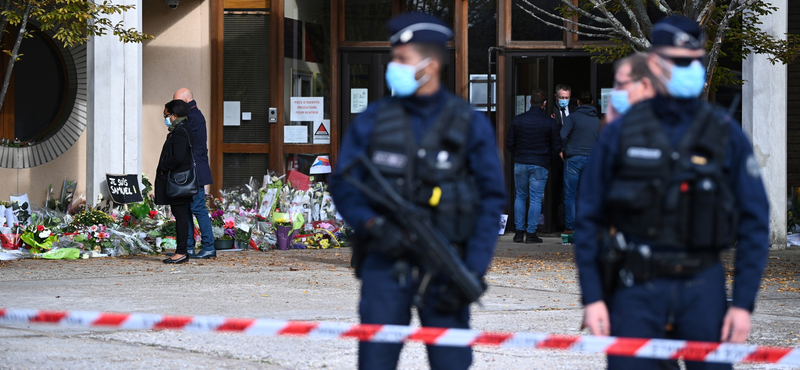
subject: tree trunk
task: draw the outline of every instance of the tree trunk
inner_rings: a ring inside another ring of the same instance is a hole
[[[19,55],[19,49],[25,34],[27,24],[31,10],[31,4],[27,4],[20,27],[20,29],[11,54],[4,78],[2,89],[0,92],[0,112],[2,109],[10,82],[11,76],[15,62]]]

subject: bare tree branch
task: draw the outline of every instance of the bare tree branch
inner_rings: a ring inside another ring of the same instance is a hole
[[[653,0],[656,5],[661,12],[667,15],[672,15],[673,11],[667,3],[666,0]]]
[[[565,22],[583,28],[604,32],[614,32],[616,29],[609,27],[599,27],[580,23],[572,20],[568,18],[557,15],[544,10],[541,8],[531,3],[527,0],[523,0],[523,2],[542,13],[543,13],[554,19]],[[531,13],[519,4],[518,3],[518,7]],[[610,23],[605,21],[602,23]]]
[[[619,22],[613,14],[611,14],[605,6],[606,2],[601,2],[597,0],[590,0],[601,13],[610,21],[612,26],[630,43],[636,48],[645,49],[649,48],[650,44],[649,40],[645,36],[635,37],[626,29],[624,25]]]
[[[703,99],[707,99],[710,87],[710,82],[715,70],[725,36],[732,20],[738,14],[745,8],[757,0],[745,0],[739,7],[729,6],[722,19],[718,24],[714,39],[712,46],[707,55],[706,79],[707,83],[702,94]]]
[[[547,25],[573,33],[584,36],[590,37],[609,38],[609,34],[592,34],[583,32],[560,25],[544,20],[532,11],[523,7],[518,4],[518,7],[529,14],[534,18]],[[571,23],[575,23],[565,18],[556,16],[555,16],[546,12],[543,12],[554,18],[558,18]],[[609,28],[609,32],[613,32],[613,29]]]
[[[633,0],[634,6],[637,13],[639,20],[643,27],[643,31],[646,33],[640,37],[647,37],[652,31],[653,25],[647,12],[644,1],[638,0]]]
[[[627,4],[625,0],[621,1],[620,2],[635,28],[638,35],[640,37],[646,36],[643,32],[643,31],[636,16]]]
[[[598,17],[589,13],[582,9],[575,6],[568,0],[561,0],[562,3],[567,6],[574,11],[578,12],[582,16],[584,16],[593,20],[600,23],[609,24],[608,20]],[[564,17],[558,16],[542,9],[528,0],[521,0],[525,3],[539,11],[544,13],[554,18],[562,20],[567,21],[576,25],[580,25]]]
[[[0,111],[3,105],[12,74],[14,64],[19,56],[19,49],[22,41],[26,33],[26,28],[33,4],[28,3],[20,25],[20,29],[12,51],[9,60],[2,87],[0,91]]]
[[[705,23],[704,19],[706,16],[710,11],[714,4],[715,4],[716,0],[708,0],[702,11],[695,20],[701,25],[701,27],[705,25]]]

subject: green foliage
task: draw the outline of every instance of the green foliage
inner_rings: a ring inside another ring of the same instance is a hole
[[[124,21],[114,22],[107,16],[121,14],[135,7],[130,5],[118,5],[106,0],[101,3],[84,0],[25,0],[10,2],[9,7],[2,12],[3,21],[15,26],[22,24],[25,11],[30,8],[30,19],[37,21],[41,30],[54,32],[53,38],[63,43],[66,48],[86,43],[93,36],[102,36],[110,33],[118,37],[121,42],[130,43],[139,43],[154,38],[133,28],[125,28]]]
[[[617,45],[613,46],[587,45],[583,47],[584,50],[594,54],[592,59],[601,64],[609,63],[622,58],[632,53],[631,45],[618,40],[612,40]]]
[[[163,224],[159,231],[162,236],[166,236],[177,237],[177,233],[176,222],[175,220],[171,220]]]

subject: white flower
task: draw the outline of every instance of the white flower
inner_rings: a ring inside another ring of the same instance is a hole
[[[50,230],[46,229],[40,233],[39,232],[39,236],[41,239],[45,239],[49,237],[52,233]]]

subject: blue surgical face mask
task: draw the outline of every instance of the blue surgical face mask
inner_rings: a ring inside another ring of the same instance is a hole
[[[419,80],[415,79],[416,72],[428,65],[430,60],[427,58],[416,65],[409,65],[392,62],[388,64],[385,76],[386,81],[393,94],[400,97],[407,97],[413,95],[421,85],[427,82],[430,78],[425,76]]]
[[[610,94],[610,99],[611,104],[615,111],[621,115],[623,115],[630,109],[631,105],[629,101],[629,95],[627,90],[612,90]]]
[[[169,118],[169,116],[167,117],[165,117],[165,125],[168,127],[170,127],[172,123]]]
[[[671,66],[671,77],[668,81],[664,82],[670,96],[683,99],[698,97],[702,92],[705,85],[705,79],[706,71],[702,64],[699,60],[695,60],[688,66],[683,67],[675,65]]]
[[[570,100],[568,99],[558,99],[558,106],[561,108],[566,108],[568,105]]]

